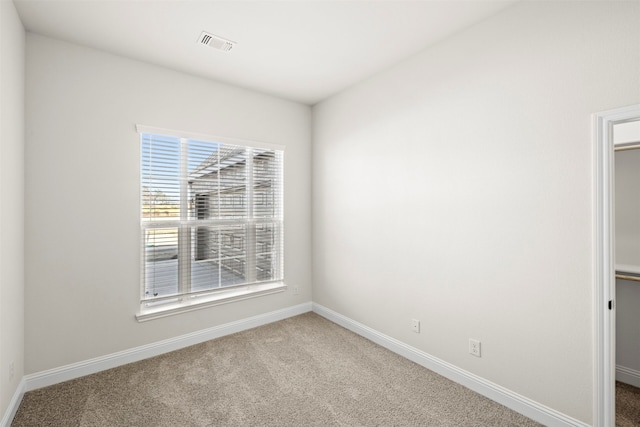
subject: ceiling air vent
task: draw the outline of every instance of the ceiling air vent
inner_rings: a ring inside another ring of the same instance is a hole
[[[204,45],[223,51],[227,52],[231,50],[237,43],[203,31],[199,38],[198,42],[203,45]]]

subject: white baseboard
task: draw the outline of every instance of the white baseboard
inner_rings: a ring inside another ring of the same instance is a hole
[[[640,371],[630,368],[625,367],[620,365],[616,365],[616,380],[636,387],[640,388]]]
[[[435,357],[357,322],[318,304],[313,303],[313,311],[323,317],[394,352],[482,395],[532,419],[549,427],[586,427],[589,425],[536,402]]]
[[[12,421],[16,414],[25,392],[25,380],[23,377],[16,389],[7,409],[4,415],[0,421],[0,427],[10,427]]]
[[[298,305],[198,331],[173,338],[119,352],[41,372],[30,374],[24,377],[25,384],[24,393],[29,391],[70,380],[159,355],[217,338],[246,330],[312,311],[312,304],[309,302]]]

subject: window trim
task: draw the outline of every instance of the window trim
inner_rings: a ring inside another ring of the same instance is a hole
[[[136,127],[136,131],[138,134],[147,133],[173,136],[178,138],[193,139],[198,139],[248,147],[269,149],[285,151],[286,145],[276,144],[261,141],[240,139],[187,131],[164,128],[137,124]]]
[[[143,299],[143,293],[144,283],[141,283],[141,295],[138,305],[139,311],[135,316],[138,322],[142,322],[219,305],[261,296],[284,292],[287,288],[283,276],[282,280],[270,282],[240,284],[223,288],[214,289],[190,295],[177,296],[181,301],[174,303],[167,303],[156,306],[145,306]],[[163,128],[137,124],[136,129],[138,135],[147,134],[165,135],[183,139],[192,139],[239,146],[280,151],[284,154],[285,146],[283,145],[251,140],[223,137],[207,134]],[[282,210],[284,207],[284,173],[282,178]],[[248,222],[254,225],[263,221],[252,219]],[[284,241],[282,241],[282,252],[280,256],[284,259]],[[279,226],[284,227],[284,222],[281,218]],[[141,226],[140,231],[144,234],[145,227]],[[145,259],[142,252],[141,263]],[[284,270],[284,261],[282,261],[282,266]]]
[[[136,314],[136,318],[138,322],[142,322],[197,310],[214,306],[248,299],[277,293],[284,292],[287,288],[286,284],[282,281],[257,284],[236,286],[208,293],[199,298],[194,298],[189,302],[182,302],[178,304],[165,305],[154,308],[148,308]]]

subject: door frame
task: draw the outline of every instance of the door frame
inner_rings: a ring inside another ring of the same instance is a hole
[[[593,426],[615,427],[615,280],[614,177],[614,150],[613,125],[640,119],[640,104],[592,114],[593,129],[592,138],[594,153],[594,239],[595,252],[594,271],[594,406]]]

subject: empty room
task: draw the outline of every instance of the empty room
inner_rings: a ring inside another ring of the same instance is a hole
[[[640,305],[640,181],[640,1],[326,0],[304,1],[0,0],[0,426],[390,426],[640,426],[640,351],[637,309]]]

